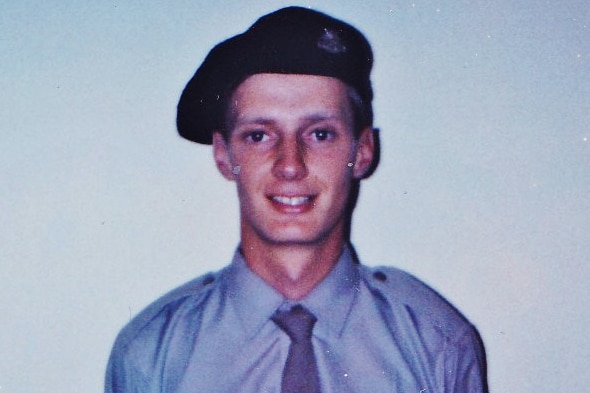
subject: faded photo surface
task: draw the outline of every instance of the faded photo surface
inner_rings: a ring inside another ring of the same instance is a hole
[[[447,299],[476,327],[486,347],[489,388],[493,392],[538,392],[581,391],[589,384],[590,348],[586,327],[590,319],[588,286],[590,247],[590,16],[586,2],[516,4],[501,0],[458,2],[426,1],[316,1],[300,4],[351,23],[367,37],[375,55],[372,75],[374,126],[379,129],[381,153],[378,169],[362,185],[352,223],[351,240],[361,262],[369,267],[392,266],[415,275]],[[293,4],[282,2],[131,2],[95,4],[48,4],[36,0],[0,5],[0,87],[0,143],[0,208],[3,224],[0,228],[1,311],[0,316],[0,392],[18,393],[71,392],[102,392],[109,354],[119,330],[156,298],[196,277],[219,270],[230,263],[240,239],[239,204],[234,184],[220,175],[210,147],[180,139],[175,124],[178,99],[189,78],[214,45],[247,29],[262,15]]]

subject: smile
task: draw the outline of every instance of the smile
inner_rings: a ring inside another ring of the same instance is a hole
[[[276,202],[280,204],[291,206],[298,206],[309,203],[312,199],[312,197],[310,196],[272,196],[271,199],[275,202]]]

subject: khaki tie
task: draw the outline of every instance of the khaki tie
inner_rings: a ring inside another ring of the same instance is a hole
[[[288,355],[283,372],[281,387],[281,393],[321,393],[318,372],[311,339],[313,327],[317,319],[312,313],[300,305],[295,305],[288,311],[277,311],[271,319],[290,337],[291,341]]]

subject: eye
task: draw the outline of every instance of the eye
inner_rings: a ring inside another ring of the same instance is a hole
[[[335,138],[334,137],[334,133],[330,130],[322,128],[318,128],[320,129],[315,129],[312,133],[313,136],[315,140],[320,141],[324,141]]]
[[[246,139],[248,141],[254,142],[256,143],[265,141],[268,139],[268,135],[263,131],[259,130],[255,130],[248,133],[247,132]]]

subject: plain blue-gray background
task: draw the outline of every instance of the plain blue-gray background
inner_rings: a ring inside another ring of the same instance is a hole
[[[364,183],[354,222],[353,240],[364,263],[394,265],[414,273],[446,296],[478,326],[487,347],[492,392],[583,392],[590,386],[590,290],[590,14],[587,0],[565,1],[456,0],[424,1],[381,0],[377,1],[313,1],[302,3],[345,19],[364,31],[374,46],[376,61],[374,76],[376,124],[382,131],[382,163],[375,175]],[[212,45],[247,28],[257,17],[289,3],[282,1],[44,1],[20,0],[0,4],[0,317],[0,393],[100,392],[107,355],[117,332],[134,314],[162,293],[206,271],[219,269],[228,262],[238,241],[237,203],[233,186],[216,173],[209,148],[183,141],[175,135],[175,107],[182,88]]]

